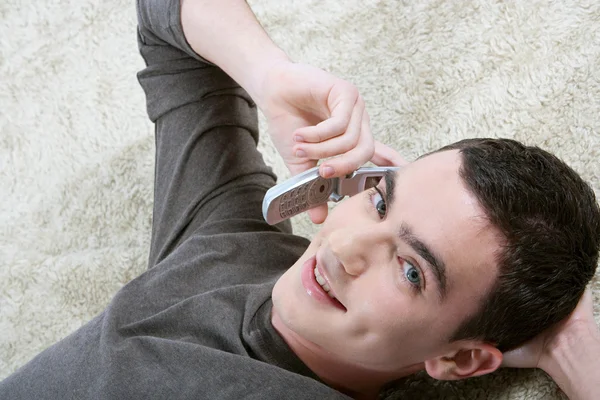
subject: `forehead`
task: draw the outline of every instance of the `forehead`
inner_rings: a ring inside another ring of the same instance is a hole
[[[437,254],[442,258],[446,266],[448,297],[460,298],[480,292],[486,291],[493,282],[497,272],[495,255],[499,247],[499,234],[489,223],[482,208],[476,198],[466,187],[459,173],[462,158],[456,149],[426,156],[408,165],[397,173],[394,195],[395,200],[389,215],[397,223],[405,223],[411,226],[415,234],[420,238]]]

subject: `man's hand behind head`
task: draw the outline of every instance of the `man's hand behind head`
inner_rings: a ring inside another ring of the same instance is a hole
[[[600,331],[594,319],[593,312],[593,300],[591,291],[588,287],[584,293],[576,308],[570,316],[556,325],[549,328],[531,340],[515,349],[504,353],[504,358],[502,366],[506,367],[521,368],[539,368],[546,369],[545,367],[554,362],[553,355],[558,348],[562,346],[567,346],[575,341],[583,339],[587,337],[596,338],[600,338]]]

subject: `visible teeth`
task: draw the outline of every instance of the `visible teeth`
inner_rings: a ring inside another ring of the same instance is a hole
[[[335,299],[335,296],[330,292],[331,288],[327,283],[325,279],[321,276],[317,268],[315,266],[314,271],[315,278],[319,284],[323,289],[329,296],[331,298]]]
[[[323,287],[325,288],[326,282],[324,278],[321,275],[315,274],[316,279],[319,284]]]

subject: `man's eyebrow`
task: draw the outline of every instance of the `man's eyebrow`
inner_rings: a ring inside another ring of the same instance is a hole
[[[426,261],[427,265],[432,272],[437,282],[438,294],[441,301],[446,297],[446,281],[447,281],[445,264],[439,256],[434,252],[419,238],[414,234],[412,228],[403,222],[400,229],[399,237],[403,240]],[[394,202],[395,187],[397,170],[388,170],[384,173],[384,177],[386,188],[385,193],[387,210],[391,210]]]
[[[384,177],[386,188],[385,193],[387,210],[391,210],[393,205],[394,199],[394,192],[396,175],[397,171],[395,170],[386,170],[384,173]]]
[[[427,265],[432,272],[437,282],[438,294],[441,301],[446,297],[446,279],[447,281],[445,263],[421,240],[416,236],[414,234],[410,226],[403,223],[400,229],[399,236],[408,244],[426,261]]]

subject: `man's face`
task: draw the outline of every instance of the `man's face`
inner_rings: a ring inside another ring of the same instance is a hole
[[[465,187],[459,175],[460,157],[458,151],[446,151],[422,158],[382,180],[377,187],[354,196],[336,207],[301,258],[278,280],[273,291],[274,312],[283,324],[283,328],[301,340],[314,351],[324,351],[330,356],[350,364],[377,371],[393,371],[442,355],[450,349],[448,339],[468,316],[473,315],[497,276],[495,253],[499,248],[498,234],[489,224],[475,198]],[[333,300],[316,280],[326,283],[337,300]]]

